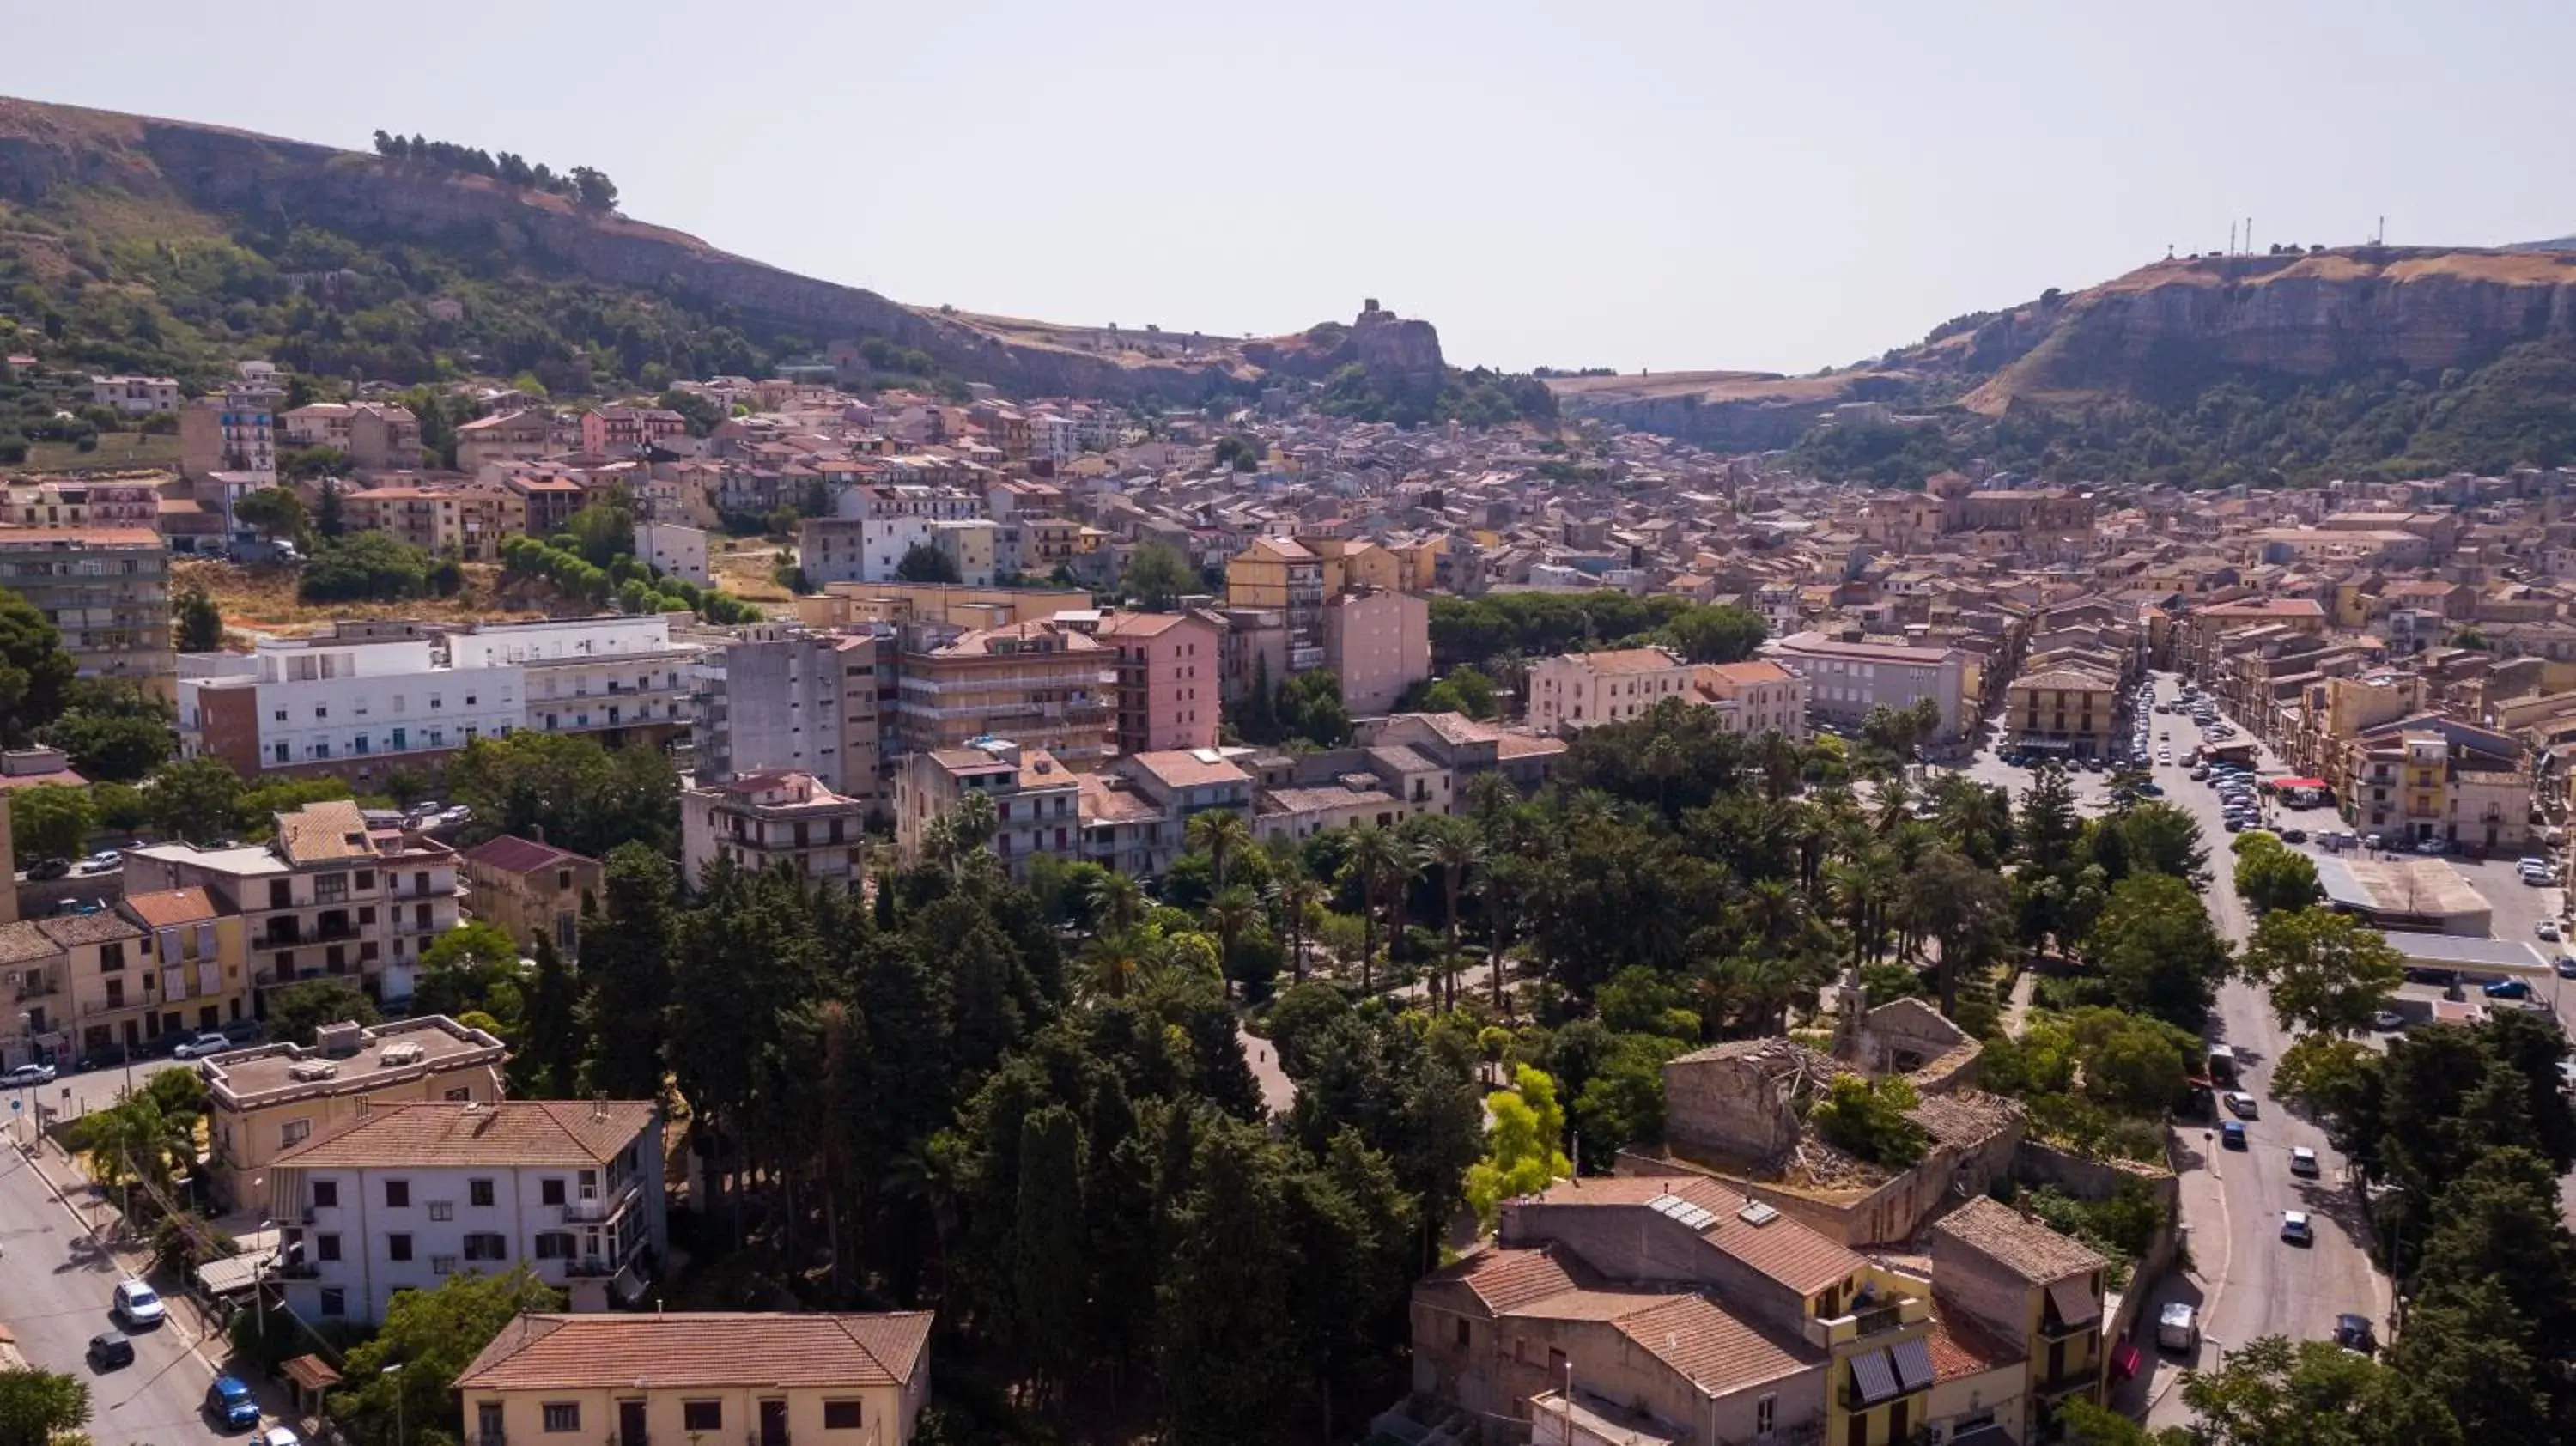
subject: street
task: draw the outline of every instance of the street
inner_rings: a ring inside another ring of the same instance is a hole
[[[146,1443],[168,1446],[214,1435],[198,1412],[213,1371],[189,1348],[199,1330],[195,1308],[183,1300],[170,1301],[170,1318],[163,1326],[134,1335],[135,1363],[101,1375],[89,1366],[84,1354],[89,1338],[114,1326],[106,1308],[119,1271],[70,1210],[57,1200],[36,1167],[15,1149],[0,1150],[0,1317],[15,1334],[19,1348],[34,1367],[69,1374],[90,1383],[93,1410],[86,1434],[100,1446]]]
[[[31,1136],[38,1122],[31,1115],[40,1108],[47,1122],[58,1116],[76,1117],[114,1104],[129,1083],[129,1069],[119,1067],[63,1074],[51,1084],[1,1090],[0,1121],[12,1140],[22,1141]],[[151,1075],[168,1068],[189,1067],[189,1062],[164,1057],[134,1060],[130,1070],[131,1087],[141,1089]]]

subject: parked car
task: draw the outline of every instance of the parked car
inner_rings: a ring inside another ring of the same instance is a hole
[[[2548,942],[2557,942],[2562,935],[2556,920],[2543,918],[2534,922],[2534,933],[2538,939]]]
[[[2557,976],[2563,979],[2576,977],[2576,955],[2560,954],[2553,961],[2554,970]]]
[[[2308,1147],[2293,1147],[2290,1153],[2290,1170],[2293,1175],[2314,1178],[2320,1175],[2319,1162],[2314,1150]]]
[[[0,1075],[0,1088],[19,1088],[51,1084],[57,1077],[56,1067],[50,1063],[32,1062],[15,1067]]]
[[[2256,1098],[2248,1092],[2230,1091],[2223,1096],[2223,1102],[2230,1112],[2241,1119],[2258,1118],[2259,1104]]]
[[[2156,1336],[2158,1345],[2164,1349],[2184,1353],[2197,1352],[2201,1338],[2194,1307],[2186,1303],[2177,1301],[2166,1304],[2160,1313]]]
[[[147,1328],[159,1325],[166,1319],[166,1306],[154,1290],[144,1281],[129,1278],[118,1283],[113,1290],[111,1313],[129,1328]]]
[[[45,859],[31,865],[25,872],[25,877],[31,881],[46,881],[62,879],[70,872],[71,864],[69,860],[55,859]]]
[[[281,1424],[270,1427],[260,1433],[257,1439],[257,1446],[302,1446],[300,1437],[292,1428]]]
[[[2281,836],[2284,842],[2292,844],[2302,844],[2308,841],[2309,836],[2305,830],[2294,828],[2283,830]]]
[[[2406,1017],[2393,1010],[2380,1010],[2373,1015],[2372,1026],[2375,1030],[2383,1032],[2393,1032],[2403,1030],[2407,1023]]]
[[[209,1031],[183,1040],[172,1049],[173,1058],[183,1060],[190,1060],[231,1050],[237,1047],[232,1039],[223,1033]]]
[[[2292,1210],[2283,1212],[2280,1230],[2281,1238],[2288,1243],[2305,1246],[2313,1244],[2313,1233],[2309,1216],[2306,1212]]]
[[[2414,847],[2417,853],[2429,856],[2439,856],[2449,852],[2450,846],[2448,841],[2439,837],[2428,837],[2419,841]]]
[[[115,871],[122,867],[122,854],[115,850],[104,850],[90,854],[74,865],[73,872],[82,875],[91,875]]]
[[[135,1350],[130,1339],[122,1332],[111,1330],[93,1336],[87,1344],[86,1356],[92,1366],[101,1372],[120,1368],[132,1364],[136,1358]]]
[[[2531,997],[2531,986],[2523,979],[2507,979],[2489,983],[2484,986],[2483,993],[2488,999],[2519,1000]]]
[[[2377,1347],[2372,1323],[2365,1317],[2357,1314],[2345,1313],[2337,1316],[2332,1338],[2338,1346],[2364,1354],[2373,1354]]]
[[[251,1430],[257,1428],[260,1415],[257,1401],[246,1384],[234,1376],[222,1375],[209,1385],[203,1404],[204,1413],[222,1430]]]
[[[2222,1122],[2220,1129],[2220,1138],[2224,1148],[2235,1150],[2245,1150],[2249,1148],[2247,1131],[2241,1122],[2233,1120]]]

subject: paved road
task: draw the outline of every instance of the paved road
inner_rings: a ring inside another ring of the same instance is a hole
[[[2237,1051],[2243,1088],[2260,1100],[2259,1117],[2247,1122],[2249,1150],[2224,1151],[2204,1132],[2185,1131],[2183,1205],[2196,1279],[2185,1283],[2182,1299],[2197,1285],[2205,1340],[2200,1365],[2215,1366],[2217,1352],[2263,1336],[2327,1338],[2339,1313],[2362,1313],[2387,1333],[2390,1292],[2367,1255],[2357,1203],[2344,1178],[2345,1163],[2317,1126],[2274,1104],[2267,1087],[2272,1067],[2296,1035],[2279,1027],[2260,988],[2233,980],[2222,989],[2210,1035]],[[2231,886],[2232,857],[2217,794],[2178,763],[2203,738],[2189,716],[2150,714],[2156,733],[2170,733],[2173,763],[2153,769],[2169,801],[2193,814],[2210,843],[2212,883],[2204,896],[2214,921],[2230,940],[2241,944],[2251,931],[2251,918]],[[2298,1248],[2279,1238],[2283,1210],[2307,1211],[2315,1232],[2315,1245]],[[2290,1149],[2302,1145],[2317,1151],[2322,1176],[2307,1180],[2289,1174]],[[2150,1414],[2150,1426],[2188,1423],[2178,1393],[2167,1393]],[[2170,702],[2180,690],[2171,675],[2158,675],[2158,698]],[[2257,774],[2278,772],[2267,749]],[[2282,826],[2298,826],[2300,811],[2284,811]],[[2329,810],[2312,812],[2320,825],[2331,819]]]
[[[53,1084],[0,1091],[0,1125],[17,1132],[33,1127],[32,1112],[42,1109],[48,1121],[59,1113],[76,1117],[91,1110],[112,1106],[129,1084],[129,1072],[123,1067],[60,1075]],[[134,1061],[130,1073],[131,1085],[139,1090],[151,1075],[165,1069],[184,1066],[184,1062],[166,1058]],[[23,1102],[23,1110],[11,1110],[9,1102]]]
[[[105,1309],[119,1271],[93,1243],[79,1219],[53,1196],[35,1166],[13,1149],[0,1149],[0,1313],[32,1365],[90,1381],[93,1411],[87,1433],[100,1446],[125,1446],[129,1443],[178,1446],[215,1438],[197,1411],[213,1372],[189,1347],[197,1332],[192,1307],[174,1301],[172,1322],[136,1337],[136,1363],[101,1376],[86,1365],[85,1346],[91,1336],[113,1327]]]

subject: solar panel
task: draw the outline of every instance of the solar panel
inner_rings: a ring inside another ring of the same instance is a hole
[[[1780,1212],[1768,1203],[1757,1200],[1750,1200],[1737,1212],[1739,1220],[1756,1227],[1764,1226],[1779,1217]]]
[[[1704,1231],[1715,1222],[1715,1216],[1706,1209],[1680,1197],[1666,1193],[1658,1196],[1648,1202],[1648,1206],[1695,1231]]]
[[[1881,1349],[1853,1355],[1850,1359],[1853,1375],[1853,1385],[1864,1405],[1874,1405],[1900,1394],[1888,1353]]]
[[[1934,1382],[1934,1370],[1927,1339],[1915,1338],[1897,1342],[1891,1352],[1896,1373],[1903,1390],[1910,1392],[1927,1388]]]

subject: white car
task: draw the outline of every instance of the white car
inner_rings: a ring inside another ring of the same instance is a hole
[[[117,1283],[113,1293],[111,1313],[129,1329],[158,1326],[166,1317],[166,1306],[154,1290],[146,1283],[137,1279],[128,1279]]]
[[[2544,918],[2535,922],[2534,929],[2536,937],[2543,941],[2556,942],[2562,937],[2560,929],[2555,920]]]
[[[2281,1238],[2287,1242],[2300,1245],[2309,1245],[2313,1243],[2313,1233],[2309,1215],[2301,1211],[2283,1211],[2280,1231]]]
[[[2290,1153],[2290,1170],[2293,1175],[2312,1178],[2320,1176],[2319,1161],[2313,1149],[2306,1147],[2293,1147]]]
[[[2194,1307],[2184,1302],[2174,1301],[2162,1307],[2157,1332],[2157,1343],[2166,1350],[2186,1353],[2196,1351],[2201,1339]]]
[[[255,1439],[255,1446],[302,1446],[301,1439],[292,1428],[284,1425],[278,1425],[264,1429]]]
[[[173,1052],[174,1058],[181,1060],[189,1060],[226,1052],[237,1047],[230,1038],[219,1032],[205,1032],[192,1037],[178,1044]]]
[[[2259,1108],[2257,1099],[2248,1092],[2232,1091],[2223,1095],[2223,1101],[2229,1111],[2241,1119],[2258,1118]]]

